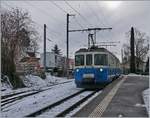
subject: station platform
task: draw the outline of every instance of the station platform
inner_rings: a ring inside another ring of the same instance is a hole
[[[149,77],[147,76],[141,76],[137,75],[133,76],[134,75],[127,75],[129,76],[124,76],[114,81],[105,88],[103,90],[95,99],[90,102],[75,114],[73,117],[148,117],[148,114],[146,108],[144,104],[142,93],[145,90],[149,88]]]

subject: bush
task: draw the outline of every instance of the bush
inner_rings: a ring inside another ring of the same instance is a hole
[[[46,77],[46,75],[44,71],[42,71],[39,73],[39,77],[41,77],[43,79],[47,78]]]

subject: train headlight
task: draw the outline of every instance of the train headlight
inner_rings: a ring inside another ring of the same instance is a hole
[[[104,71],[102,70],[104,69],[100,68],[100,72]]]
[[[79,69],[76,69],[76,72],[79,72]]]

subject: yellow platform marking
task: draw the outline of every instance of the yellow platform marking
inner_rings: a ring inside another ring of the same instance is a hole
[[[120,82],[119,81],[115,87],[113,87],[113,88],[101,102],[94,110],[89,116],[90,117],[98,117],[102,116],[102,115],[111,101],[114,96],[122,83],[125,81],[126,77],[124,77]]]

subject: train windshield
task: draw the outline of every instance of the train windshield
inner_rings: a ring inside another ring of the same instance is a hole
[[[97,65],[107,65],[108,63],[107,55],[105,54],[95,54],[94,57],[94,64]]]
[[[86,65],[92,65],[92,54],[87,54],[86,57]]]
[[[84,64],[84,55],[76,55],[75,58],[75,66],[83,66]]]

